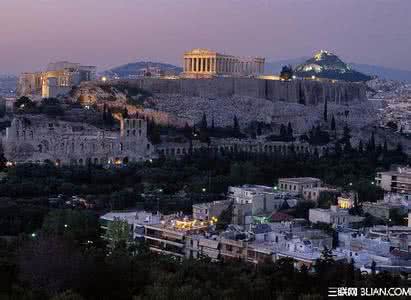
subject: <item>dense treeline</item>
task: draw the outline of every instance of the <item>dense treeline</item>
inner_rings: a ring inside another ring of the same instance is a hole
[[[124,167],[103,168],[94,166],[78,167],[56,167],[52,164],[38,165],[20,165],[6,169],[7,176],[0,185],[0,216],[0,234],[13,235],[17,232],[30,232],[38,228],[49,208],[48,198],[62,194],[67,197],[78,195],[94,203],[97,210],[121,210],[135,207],[167,213],[178,211],[191,212],[192,204],[220,199],[230,185],[253,184],[275,185],[279,177],[312,176],[322,178],[325,183],[358,191],[359,201],[375,201],[382,197],[381,190],[373,184],[376,170],[386,169],[393,163],[407,163],[407,158],[397,150],[372,154],[350,150],[350,153],[338,155],[326,155],[320,158],[313,156],[297,156],[292,154],[288,157],[276,157],[245,153],[228,153],[223,156],[216,156],[205,153],[199,153],[179,161],[161,160],[139,164],[130,164]],[[306,213],[304,207],[296,214],[303,217]]]
[[[225,192],[228,185],[251,183],[274,185],[279,177],[285,177],[308,176],[321,178],[328,184],[344,187],[351,183],[353,189],[357,189],[364,183],[369,183],[369,188],[374,179],[376,170],[389,168],[392,163],[403,164],[409,163],[408,158],[400,152],[394,150],[379,154],[371,155],[367,152],[352,152],[348,154],[334,155],[327,154],[319,158],[315,154],[310,156],[306,155],[300,156],[293,154],[287,157],[277,157],[246,153],[227,153],[223,156],[218,156],[204,152],[196,154],[178,161],[172,160],[159,160],[142,164],[129,164],[129,166],[106,168],[96,166],[74,167],[56,167],[51,164],[40,165],[20,165],[7,169],[7,177],[0,186],[0,197],[13,197],[26,198],[56,195],[61,193],[71,195],[110,195],[117,192],[127,190],[134,192],[140,192],[153,190],[161,188],[165,194],[174,194],[179,191],[183,190],[189,193],[198,193],[205,187],[209,193],[218,193]],[[367,200],[365,194],[362,200]]]

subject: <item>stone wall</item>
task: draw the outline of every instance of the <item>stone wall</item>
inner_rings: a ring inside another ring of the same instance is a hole
[[[282,101],[312,105],[323,103],[326,99],[330,102],[341,104],[357,101],[362,101],[366,100],[366,89],[365,85],[358,83],[338,82],[311,80],[297,80],[287,81],[271,80],[251,78],[230,78],[191,79],[170,79],[144,78],[135,80],[121,81],[131,86],[135,86],[150,91],[155,94],[175,94],[194,97],[219,97],[244,96],[267,99],[274,101]]]
[[[148,140],[147,135],[147,124],[145,120],[139,119],[126,119],[122,122],[121,131],[103,131],[93,126],[83,123],[68,122],[57,119],[52,119],[42,115],[19,115],[14,118],[10,126],[6,130],[6,135],[2,141],[5,156],[8,161],[16,163],[41,163],[47,161],[53,162],[57,165],[66,165],[70,164],[83,165],[88,163],[105,165],[136,161],[143,161],[153,158],[154,148]]]

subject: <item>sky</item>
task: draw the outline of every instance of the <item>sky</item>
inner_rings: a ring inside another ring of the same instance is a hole
[[[362,63],[411,70],[411,0],[0,0],[0,74],[43,70],[49,61],[67,60],[88,65],[96,65],[100,71],[126,63],[142,60],[165,62],[181,65],[182,52],[195,48],[208,48],[229,54],[244,56],[263,56],[269,61],[311,56],[317,50],[324,49],[334,52],[347,62]]]

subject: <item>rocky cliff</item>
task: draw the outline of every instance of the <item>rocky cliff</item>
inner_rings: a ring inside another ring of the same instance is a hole
[[[316,105],[325,101],[342,104],[366,100],[366,88],[364,84],[343,82],[335,82],[324,80],[295,80],[287,81],[271,80],[248,78],[223,78],[201,79],[171,79],[144,78],[135,80],[119,81],[107,83],[107,85],[120,84],[124,84],[130,87],[136,87],[150,92],[156,94],[179,95],[193,97],[222,97],[243,96],[270,100],[273,101],[280,101],[310,105]]]

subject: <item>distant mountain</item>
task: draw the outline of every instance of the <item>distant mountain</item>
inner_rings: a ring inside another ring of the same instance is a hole
[[[372,77],[368,75],[364,74],[353,69],[339,58],[338,56],[330,52],[323,50],[321,50],[312,57],[305,62],[295,67],[294,72],[298,77],[308,77],[315,76],[320,78],[324,78],[348,81],[356,82],[359,81],[366,81],[371,79]]]
[[[17,83],[18,79],[16,76],[12,75],[0,75],[0,96],[7,97],[14,96],[16,91]]]
[[[145,62],[141,61],[141,62],[130,63],[113,68],[100,73],[104,76],[116,77],[123,78],[132,78],[136,76],[140,76],[144,74],[144,73],[148,71],[157,73],[158,72],[171,75],[175,75],[180,73],[184,70],[182,68],[174,65],[156,62]]]
[[[352,64],[351,64],[355,69],[361,72],[371,75],[375,75],[381,79],[394,80],[407,82],[411,82],[411,71],[395,69],[372,65],[362,64],[358,64],[354,63]]]

